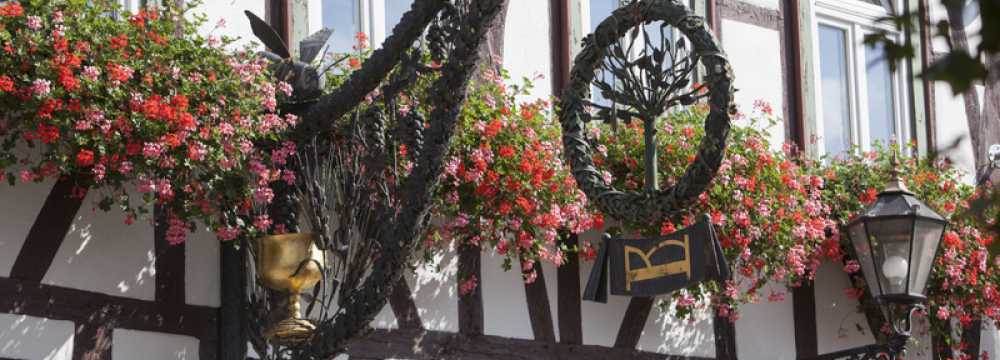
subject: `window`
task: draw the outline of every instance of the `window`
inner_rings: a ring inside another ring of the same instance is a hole
[[[868,150],[877,142],[885,144],[892,140],[906,141],[910,138],[906,113],[905,95],[907,75],[901,65],[894,74],[886,60],[885,50],[881,46],[871,47],[862,43],[865,35],[877,30],[894,30],[890,25],[879,22],[879,18],[890,15],[889,10],[866,1],[854,0],[817,0],[816,15],[816,81],[818,85],[817,110],[819,124],[816,125],[817,145],[820,154],[839,154],[849,150],[854,144]]]
[[[369,37],[369,41],[374,45],[381,44],[387,36],[391,34],[393,28],[410,8],[413,0],[320,0],[310,2],[310,6],[318,5],[320,9],[309,9],[310,13],[321,14],[319,26],[333,29],[334,31],[328,43],[330,52],[346,52],[351,51],[356,42],[355,35],[359,32],[365,32]],[[320,28],[308,29],[313,33]]]

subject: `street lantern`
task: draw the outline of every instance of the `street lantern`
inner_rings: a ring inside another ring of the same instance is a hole
[[[926,299],[924,292],[938,246],[947,225],[947,220],[917,198],[906,188],[893,164],[893,177],[874,203],[859,214],[847,224],[847,233],[871,294],[881,304],[911,304],[920,302]]]
[[[861,267],[868,290],[879,306],[894,332],[885,343],[864,346],[816,356],[812,360],[853,359],[895,359],[904,352],[910,336],[911,318],[914,311],[924,309],[925,289],[940,241],[947,226],[947,220],[917,198],[906,187],[900,177],[894,152],[892,159],[892,176],[886,187],[877,197],[876,201],[847,223],[846,233],[851,243],[853,252]]]

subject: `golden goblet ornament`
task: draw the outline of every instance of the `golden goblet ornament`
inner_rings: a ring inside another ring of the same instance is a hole
[[[265,337],[279,345],[294,346],[302,343],[310,338],[315,330],[315,326],[309,321],[301,317],[300,306],[301,292],[316,285],[322,279],[323,253],[315,246],[315,235],[308,233],[292,233],[288,234],[271,235],[258,238],[258,273],[263,284],[270,289],[287,293],[287,317],[271,324],[264,332]]]

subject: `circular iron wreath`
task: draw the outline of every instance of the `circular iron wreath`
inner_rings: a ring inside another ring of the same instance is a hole
[[[575,59],[570,77],[571,82],[562,97],[559,115],[562,129],[564,149],[578,185],[591,202],[595,203],[603,213],[617,219],[650,222],[673,217],[704,191],[714,177],[723,157],[730,126],[730,114],[736,113],[733,103],[732,69],[715,39],[705,26],[703,18],[693,14],[683,5],[673,0],[644,0],[634,2],[619,9],[599,24],[594,32],[583,40],[583,49]],[[594,165],[590,145],[585,134],[585,123],[591,121],[591,116],[585,105],[596,70],[607,55],[611,43],[625,37],[632,28],[653,21],[661,21],[679,30],[692,43],[693,53],[706,71],[704,79],[709,92],[708,99],[710,110],[705,122],[705,135],[701,142],[695,159],[675,185],[663,190],[635,192],[621,191],[607,184]]]

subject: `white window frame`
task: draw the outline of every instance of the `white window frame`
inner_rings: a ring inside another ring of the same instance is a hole
[[[813,78],[816,88],[815,111],[817,124],[812,128],[817,140],[814,145],[815,154],[822,156],[826,153],[824,131],[822,81],[819,63],[821,59],[818,33],[820,25],[834,27],[845,31],[847,59],[849,123],[851,128],[846,130],[851,144],[859,146],[863,151],[871,149],[873,141],[869,133],[870,125],[869,121],[865,46],[863,40],[866,34],[879,30],[885,30],[900,39],[902,35],[890,24],[877,21],[891,14],[884,7],[857,0],[817,0],[813,15],[815,20],[812,37],[816,40],[812,50],[815,64]],[[910,90],[909,77],[903,63],[899,63],[893,76],[893,124],[897,142],[906,143],[912,138],[909,97],[905,96]]]

